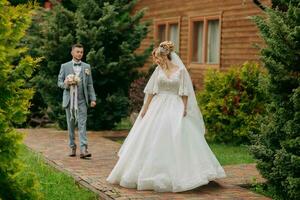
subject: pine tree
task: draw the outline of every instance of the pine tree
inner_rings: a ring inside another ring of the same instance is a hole
[[[261,128],[260,134],[251,150],[258,161],[257,166],[261,173],[268,181],[268,186],[275,194],[275,198],[295,200],[300,198],[300,101],[300,1],[287,1],[281,0],[279,9],[265,8],[265,17],[256,17],[255,20],[259,28],[266,45],[261,51],[262,59],[269,73],[269,82],[268,87],[269,95],[272,99],[272,103],[268,108],[268,114]]]
[[[44,14],[41,21],[44,21],[41,31],[35,31],[36,36],[31,41],[33,42],[37,55],[44,56],[45,59],[39,72],[35,79],[35,83],[52,113],[52,119],[59,122],[60,126],[65,128],[65,113],[61,106],[61,101],[62,91],[57,88],[56,83],[60,65],[65,62],[71,60],[70,49],[72,44],[76,43],[80,43],[84,45],[85,56],[83,60],[91,64],[95,90],[97,95],[97,105],[95,109],[90,109],[88,123],[88,127],[94,129],[111,129],[122,117],[127,116],[128,106],[128,91],[130,84],[137,76],[137,68],[142,66],[150,53],[150,48],[140,54],[135,53],[148,32],[148,27],[149,23],[141,23],[140,21],[143,16],[144,11],[142,10],[134,14],[131,13],[137,1],[123,0],[110,0],[103,1],[89,0],[85,1],[81,0],[73,0],[74,6],[68,7],[76,7],[76,11],[69,10],[60,4],[56,4],[52,10]]]
[[[35,74],[32,82],[37,92],[33,99],[35,104],[31,110],[40,110],[40,107],[44,107],[43,104],[46,104],[49,116],[53,121],[57,121],[62,128],[66,128],[65,112],[62,108],[61,104],[62,98],[62,91],[57,86],[57,77],[61,64],[71,60],[70,51],[72,44],[76,43],[76,27],[74,19],[74,13],[66,9],[60,4],[56,4],[52,10],[46,11],[42,8],[40,8],[34,17],[32,26],[31,26],[25,41],[30,48],[30,54],[33,56],[39,56],[44,58],[40,64],[41,66]]]
[[[36,199],[40,198],[36,188],[36,181],[32,178],[25,180],[20,176],[23,172],[22,163],[18,157],[18,153],[22,139],[22,135],[15,130],[11,125],[15,123],[21,123],[26,119],[26,115],[29,105],[29,101],[33,94],[34,90],[24,88],[25,83],[30,77],[38,61],[27,55],[27,49],[23,47],[20,47],[20,40],[24,37],[25,33],[31,22],[32,6],[20,5],[16,7],[10,6],[6,0],[0,0],[0,87],[0,172],[0,199]],[[27,175],[26,177],[31,177]]]

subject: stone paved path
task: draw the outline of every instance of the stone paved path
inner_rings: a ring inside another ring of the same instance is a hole
[[[259,175],[253,164],[247,165],[233,165],[224,167],[228,177],[210,182],[208,185],[200,187],[190,191],[179,193],[158,193],[150,191],[138,191],[134,189],[129,189],[123,188],[117,185],[112,185],[104,181],[117,161],[117,152],[120,147],[118,143],[105,138],[113,135],[122,136],[126,135],[126,132],[110,133],[112,132],[89,132],[89,150],[94,154],[91,160],[83,160],[78,157],[70,157],[66,156],[69,151],[66,131],[60,131],[53,129],[23,129],[19,131],[26,133],[25,144],[33,150],[42,154],[47,162],[58,169],[68,173],[76,179],[81,184],[99,194],[100,199],[108,199],[127,200],[131,199],[160,200],[180,200],[184,199],[211,200],[264,200],[269,198],[256,194],[239,186],[252,182],[254,179],[259,182],[264,181]]]

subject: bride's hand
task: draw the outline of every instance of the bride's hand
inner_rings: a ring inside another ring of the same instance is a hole
[[[147,111],[147,108],[146,108],[142,110],[141,115],[142,119],[144,117]]]
[[[184,109],[183,116],[184,118],[187,114],[187,110],[185,109]]]

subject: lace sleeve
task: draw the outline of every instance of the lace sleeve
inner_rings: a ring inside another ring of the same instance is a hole
[[[179,95],[182,96],[188,96],[189,92],[188,84],[189,76],[188,71],[186,69],[182,69],[180,72],[180,80]]]
[[[158,72],[158,68],[157,66],[155,70],[152,74],[144,90],[144,93],[149,94],[156,94],[158,92],[157,81]]]

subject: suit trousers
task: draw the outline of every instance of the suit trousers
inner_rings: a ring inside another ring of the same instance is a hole
[[[87,105],[84,99],[78,101],[78,110],[77,121],[75,121],[75,117],[74,116],[72,120],[69,106],[66,109],[66,115],[68,128],[69,136],[69,144],[70,148],[76,148],[75,137],[75,129],[76,123],[78,126],[78,131],[80,146],[80,150],[84,150],[85,147],[86,149],[88,144],[87,137],[86,129],[87,113]]]

